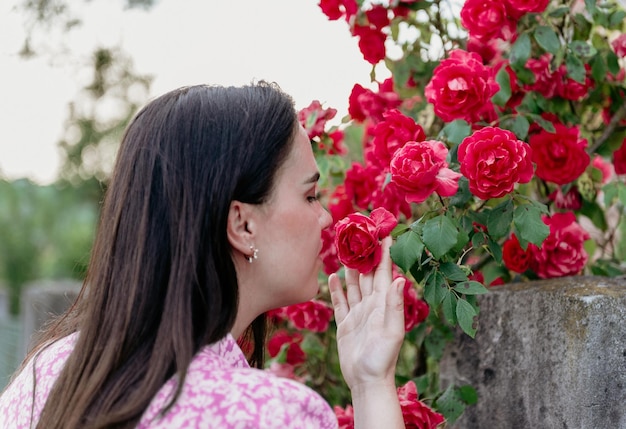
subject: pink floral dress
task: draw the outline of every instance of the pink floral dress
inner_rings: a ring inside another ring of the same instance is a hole
[[[191,363],[181,394],[172,408],[165,416],[160,417],[159,413],[176,387],[176,379],[169,380],[156,395],[139,422],[137,428],[209,428],[232,429],[273,428],[287,429],[304,428],[318,429],[337,428],[337,422],[334,412],[321,396],[303,384],[292,380],[278,377],[266,371],[250,368],[242,352],[232,336],[228,335],[221,341],[201,349]],[[61,370],[75,343],[75,335],[59,340],[37,356],[34,372],[32,359],[0,396],[0,428],[21,429],[34,427],[53,384]],[[36,392],[33,396],[33,373],[36,373]]]

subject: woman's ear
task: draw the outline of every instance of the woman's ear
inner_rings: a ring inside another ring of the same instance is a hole
[[[254,245],[255,233],[252,205],[233,200],[230,205],[227,223],[227,237],[231,246],[244,255],[250,254],[250,248]]]

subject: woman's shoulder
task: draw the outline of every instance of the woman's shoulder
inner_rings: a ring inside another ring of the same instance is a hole
[[[153,420],[158,414],[155,409],[143,417],[152,417],[141,421],[149,424],[141,427],[183,427],[233,428],[237,427],[252,428],[337,428],[337,423],[334,413],[329,405],[319,394],[300,382],[277,376],[272,373],[242,365],[226,365],[224,360],[219,361],[213,353],[200,353],[190,367],[180,395],[175,404],[164,417]],[[161,408],[175,387],[175,383],[159,393]],[[230,355],[230,363],[238,362]]]
[[[47,344],[34,354],[16,375],[0,396],[0,413],[8,427],[17,428],[30,427],[31,417],[38,416],[52,386],[56,380],[75,344],[76,333]]]

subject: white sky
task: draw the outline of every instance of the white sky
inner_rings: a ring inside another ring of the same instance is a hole
[[[76,5],[84,5],[83,27],[74,31],[68,41],[72,52],[83,52],[86,56],[96,44],[111,46],[119,44],[133,58],[136,72],[155,76],[150,95],[157,95],[180,86],[199,83],[243,84],[255,79],[273,80],[294,97],[298,108],[306,106],[314,99],[339,110],[338,118],[346,114],[350,90],[355,82],[371,87],[369,80],[370,65],[363,60],[357,46],[357,40],[351,37],[345,21],[328,21],[314,0],[162,0],[148,12],[141,10],[122,11],[121,0],[73,0]],[[2,0],[0,11],[0,176],[9,179],[28,177],[42,184],[52,182],[57,175],[59,164],[58,141],[62,135],[64,122],[67,116],[67,104],[86,82],[77,65],[52,64],[50,58],[20,59],[17,54],[24,37],[24,18],[11,9],[20,0]],[[378,77],[386,77],[383,69]]]

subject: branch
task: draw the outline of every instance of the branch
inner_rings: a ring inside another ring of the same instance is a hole
[[[619,122],[626,117],[626,99],[625,99],[619,109],[615,113],[601,135],[596,141],[589,149],[589,153],[592,154],[603,144],[604,144],[615,130]]]

